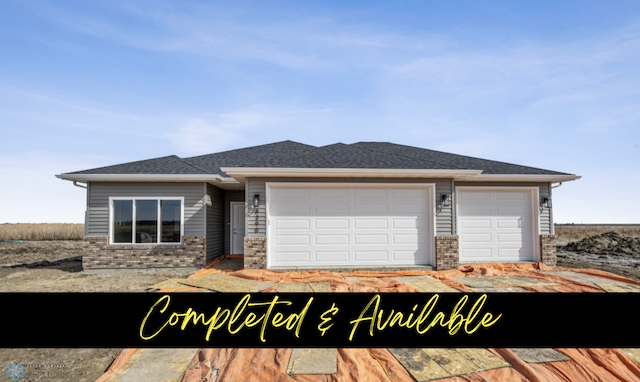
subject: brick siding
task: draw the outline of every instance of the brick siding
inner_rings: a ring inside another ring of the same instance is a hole
[[[108,237],[84,237],[83,269],[113,268],[195,267],[201,267],[205,265],[206,249],[206,238],[202,236],[183,236],[181,245],[108,245]]]
[[[262,237],[245,237],[244,242],[244,269],[266,269],[267,265],[266,246],[266,238]]]
[[[556,239],[555,235],[548,235],[542,234],[544,235],[540,235],[540,242],[541,254],[542,262],[546,265],[552,266],[556,266],[557,262],[556,249]]]
[[[458,236],[455,235],[451,236],[436,236],[436,262],[435,266],[436,270],[440,270],[457,269],[459,262],[459,255]]]

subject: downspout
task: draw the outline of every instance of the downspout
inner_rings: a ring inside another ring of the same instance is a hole
[[[73,185],[77,187],[87,189],[87,186],[79,185],[77,181],[73,181]]]
[[[559,188],[561,185],[562,187],[562,184],[564,183],[560,182],[555,186],[551,186],[552,190],[554,188]]]

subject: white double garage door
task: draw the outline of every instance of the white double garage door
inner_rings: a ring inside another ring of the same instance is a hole
[[[323,184],[267,183],[268,255],[268,267],[293,267],[372,266],[426,264],[432,264],[434,227],[433,222],[433,210],[434,186],[430,184],[398,185],[363,184]]]
[[[267,183],[267,267],[315,267],[415,265],[435,263],[435,186],[431,184],[351,184],[305,183]],[[513,261],[534,260],[536,256],[533,240],[537,227],[533,206],[534,191],[530,189],[484,190],[460,188],[456,194],[458,215],[457,220],[461,262],[488,261]]]

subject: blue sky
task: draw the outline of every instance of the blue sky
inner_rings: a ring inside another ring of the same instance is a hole
[[[56,178],[55,174],[167,155],[191,156],[289,139],[312,145],[366,141],[388,141],[577,174],[584,177],[554,190],[554,216],[557,223],[640,223],[639,181],[640,147],[640,4],[636,1],[306,1],[21,1],[3,0],[0,13],[0,199],[0,222],[82,222],[85,202],[84,190]]]

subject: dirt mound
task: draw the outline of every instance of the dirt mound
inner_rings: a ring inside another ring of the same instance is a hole
[[[640,237],[623,236],[615,232],[607,232],[602,234],[586,238],[579,241],[569,243],[561,249],[573,252],[615,256],[629,256],[640,257]]]

